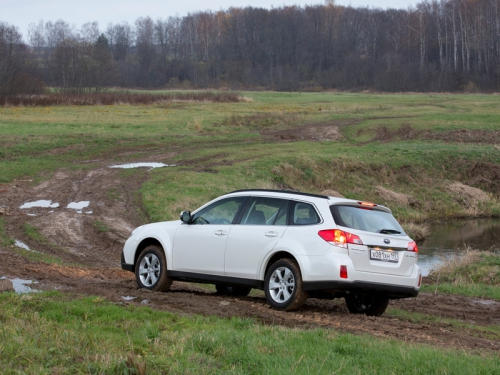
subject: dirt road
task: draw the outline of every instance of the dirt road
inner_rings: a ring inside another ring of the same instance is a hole
[[[388,313],[381,317],[369,317],[348,314],[343,300],[325,300],[309,299],[302,309],[295,312],[283,312],[270,309],[266,303],[262,292],[253,292],[250,297],[241,298],[221,297],[205,286],[176,282],[169,293],[160,293],[137,289],[133,274],[120,269],[119,261],[123,241],[134,227],[147,221],[135,193],[149,171],[144,169],[127,178],[118,170],[109,168],[103,160],[95,169],[72,171],[62,170],[55,173],[45,182],[37,184],[27,180],[0,186],[0,211],[7,235],[28,245],[30,249],[59,258],[62,264],[50,264],[28,261],[16,251],[13,245],[0,245],[0,276],[15,277],[37,280],[36,289],[58,289],[69,293],[99,295],[121,304],[141,304],[183,314],[197,314],[230,317],[236,316],[253,318],[266,324],[275,324],[293,327],[330,327],[342,332],[359,333],[433,345],[461,348],[471,351],[500,351],[500,337],[490,331],[473,327],[500,324],[500,303],[472,298],[421,293],[417,298],[392,301]],[[52,207],[20,209],[23,203],[49,199]],[[89,201],[88,205],[80,210],[66,207],[72,202],[79,203]],[[420,313],[425,319],[409,318],[399,312]],[[445,322],[441,318],[453,319]],[[122,297],[134,297],[126,300]]]

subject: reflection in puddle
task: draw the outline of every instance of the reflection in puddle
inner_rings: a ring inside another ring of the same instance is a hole
[[[66,208],[76,210],[77,213],[82,213],[82,209],[88,207],[90,202],[91,201],[80,201],[78,202],[70,202],[66,207]],[[92,211],[86,211],[86,213],[92,213]]]
[[[39,200],[37,201],[30,202],[26,202],[18,208],[21,208],[19,209],[38,208],[55,208],[59,207],[59,203],[55,202],[53,204],[51,200]]]
[[[473,220],[457,220],[453,222],[436,224],[431,225],[431,232],[429,236],[419,244],[419,254],[418,263],[422,270],[422,275],[427,276],[431,270],[435,269],[447,261],[455,257],[460,256],[464,248],[470,248],[475,250],[490,251],[496,251],[500,250],[500,219],[475,219]]]
[[[166,164],[158,162],[140,162],[136,163],[131,163],[112,165],[108,167],[111,168],[118,168],[125,169],[138,168],[145,167],[153,169],[153,168],[170,167],[177,166],[174,164]]]
[[[34,251],[30,249],[28,245],[21,241],[16,239],[14,244],[15,246],[29,251]]]
[[[38,292],[38,290],[32,288],[27,285],[37,284],[33,280],[29,280],[17,278],[12,278],[14,279],[9,279],[12,283],[14,291],[18,294],[20,294]],[[4,277],[0,277],[0,279],[7,279]]]
[[[121,298],[126,301],[131,301],[137,298],[138,297],[128,296],[122,296]]]

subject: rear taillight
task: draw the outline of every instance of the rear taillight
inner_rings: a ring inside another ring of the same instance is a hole
[[[348,278],[347,267],[346,265],[341,265],[340,268],[340,278],[346,279]]]
[[[353,244],[357,244],[362,245],[363,243],[359,236],[354,234],[337,229],[329,229],[327,230],[321,230],[317,233],[321,238],[327,242],[337,245]]]
[[[418,247],[415,241],[412,241],[408,243],[407,249],[408,251],[412,251],[416,253],[418,253]]]

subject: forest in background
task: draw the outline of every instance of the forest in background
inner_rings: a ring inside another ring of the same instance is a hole
[[[165,19],[138,18],[133,26],[127,23],[111,24],[101,30],[96,22],[86,23],[77,30],[62,20],[32,24],[25,39],[14,25],[0,22],[0,95],[40,93],[48,86],[79,91],[96,90],[106,87],[179,88],[215,88],[293,90],[320,90],[324,89],[398,91],[494,91],[500,89],[500,0],[444,0],[423,2],[407,10],[358,8],[338,6],[329,1],[324,5],[301,7],[284,7],[269,10],[249,7],[216,12],[203,12]]]

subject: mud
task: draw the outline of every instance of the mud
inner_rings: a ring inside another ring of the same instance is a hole
[[[390,141],[394,139],[400,139],[409,140],[414,139],[437,140],[448,142],[470,143],[500,144],[500,131],[497,130],[493,131],[478,129],[464,129],[445,131],[436,131],[420,129],[416,129],[408,124],[403,124],[400,128],[394,129],[390,129],[384,126],[381,126],[376,129],[376,134],[373,140],[384,141]]]
[[[133,174],[123,177],[119,170],[108,168],[109,163],[105,161],[93,170],[74,171],[62,170],[55,173],[46,181],[37,185],[29,181],[19,181],[1,186],[0,205],[7,235],[29,244],[41,252],[59,257],[63,264],[32,263],[17,253],[13,246],[0,245],[0,276],[37,281],[36,290],[59,290],[74,295],[100,295],[118,304],[146,304],[154,308],[184,314],[216,315],[223,318],[236,316],[252,318],[265,324],[307,328],[326,327],[342,332],[362,333],[374,336],[462,349],[475,352],[500,350],[500,337],[464,326],[440,323],[430,320],[423,323],[387,314],[381,317],[369,317],[349,314],[342,300],[327,300],[309,299],[300,310],[293,312],[275,311],[268,306],[261,291],[253,292],[251,297],[237,298],[219,296],[203,285],[175,282],[170,292],[162,293],[138,289],[133,274],[120,269],[120,256],[123,243],[133,228],[147,221],[135,194],[148,173],[145,169],[134,170]],[[467,324],[500,325],[500,303],[457,296],[436,295],[423,293],[416,298],[392,301],[390,306],[401,310],[445,318],[451,318]],[[30,208],[38,216],[27,216],[25,211],[18,208],[24,203],[46,197],[61,204],[51,212],[46,208]],[[73,209],[66,208],[69,203],[87,201],[93,215],[80,215]],[[39,239],[27,235],[26,222],[40,233]],[[110,229],[103,232],[97,229],[96,219]],[[220,155],[218,162],[223,162],[226,156]]]
[[[359,123],[359,119],[354,119],[350,120],[339,120],[330,122],[322,123],[305,124],[300,126],[278,130],[272,129],[265,129],[260,132],[265,137],[271,140],[286,141],[297,141],[301,140],[318,141],[329,141],[341,139],[342,135],[340,131],[340,127],[351,125]]]

